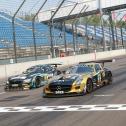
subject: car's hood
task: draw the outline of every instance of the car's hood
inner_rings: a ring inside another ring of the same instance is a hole
[[[25,79],[27,78],[27,74],[19,74],[21,75],[17,75],[9,77],[9,80],[20,79],[24,80]]]
[[[76,80],[78,75],[77,74],[73,75],[74,74],[70,75],[64,75],[66,76],[62,75],[58,76],[54,79],[50,81],[49,85],[72,85],[75,80]]]
[[[72,85],[75,80],[55,80],[57,81],[53,81],[48,85]]]

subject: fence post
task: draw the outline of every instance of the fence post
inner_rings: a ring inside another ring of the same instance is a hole
[[[15,18],[17,14],[21,8],[24,4],[26,0],[23,0],[23,1],[14,14],[12,18],[12,23],[13,37],[14,47],[14,51],[15,63],[17,63],[17,50],[16,39],[15,26]]]

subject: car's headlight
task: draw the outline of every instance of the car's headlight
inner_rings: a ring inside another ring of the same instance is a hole
[[[77,80],[75,84],[78,85],[80,85],[82,81],[83,80]]]
[[[27,79],[26,79],[22,82],[26,83],[30,83],[31,82],[31,78]]]
[[[49,91],[50,90],[48,85],[46,85],[45,87],[44,85],[43,91],[46,92],[44,91]]]
[[[6,84],[9,84],[9,81],[7,79]]]

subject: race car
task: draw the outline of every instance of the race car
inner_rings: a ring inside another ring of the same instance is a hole
[[[23,90],[28,89],[37,88],[42,86],[46,84],[50,78],[59,74],[61,74],[61,72],[57,69],[57,65],[62,65],[60,64],[47,64],[43,65],[39,65],[33,66],[27,69],[26,71],[19,75],[9,77],[6,83],[5,87],[5,91],[11,91],[9,90],[19,89]]]
[[[60,76],[55,78],[48,83],[48,84],[44,86],[43,91],[43,97],[63,96],[83,95],[84,94],[92,92],[94,89],[100,86],[104,86],[103,85],[112,83],[112,72],[106,68],[103,68],[100,63],[92,62],[84,63],[84,62],[72,67],[68,70],[67,70],[65,75],[60,75]],[[103,63],[106,61],[102,62]]]
[[[93,89],[93,76],[91,74],[93,71],[93,69],[87,66],[82,65],[79,65],[75,66],[71,68],[69,69],[71,70],[66,71],[66,73],[64,76],[63,74],[58,76],[58,77],[52,79],[49,83],[50,84],[45,85],[43,89],[43,97],[60,96],[65,95],[63,96],[68,95],[77,95],[84,94],[86,92],[90,93]]]

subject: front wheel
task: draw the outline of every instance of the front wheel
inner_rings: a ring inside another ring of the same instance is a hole
[[[89,79],[87,80],[86,89],[86,93],[91,93],[93,90],[93,83],[91,79]]]
[[[35,82],[35,87],[38,88],[42,85],[41,84],[42,78],[40,77],[36,77]]]

